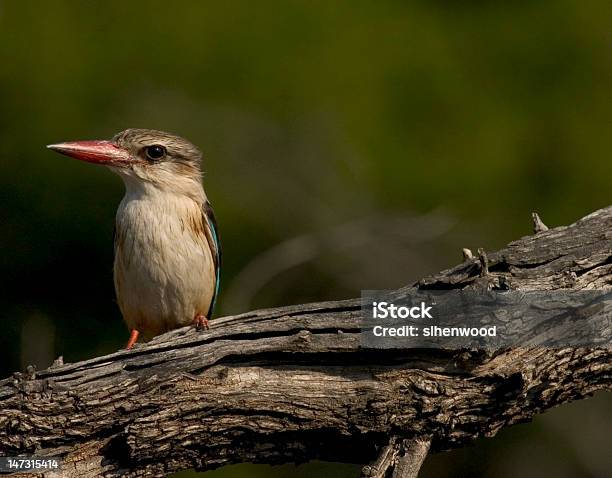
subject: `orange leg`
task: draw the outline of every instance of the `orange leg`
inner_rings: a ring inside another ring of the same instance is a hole
[[[204,315],[200,314],[196,314],[193,320],[193,323],[197,330],[201,330],[204,329],[208,330],[209,328],[209,322],[207,318]]]
[[[132,329],[131,332],[130,337],[126,346],[126,349],[131,349],[137,341],[139,335],[139,331],[135,329]]]

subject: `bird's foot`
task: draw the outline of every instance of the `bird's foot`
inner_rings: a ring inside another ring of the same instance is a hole
[[[134,346],[138,339],[139,333],[139,331],[135,329],[132,329],[130,335],[126,348],[128,350],[132,348]]]
[[[195,326],[196,330],[200,330],[204,329],[208,330],[210,328],[209,325],[209,321],[205,316],[201,314],[198,314],[194,317],[193,322],[194,327]]]

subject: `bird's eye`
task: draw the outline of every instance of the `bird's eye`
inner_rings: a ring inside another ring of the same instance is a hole
[[[145,153],[148,159],[153,160],[158,160],[162,158],[166,155],[166,151],[165,147],[158,145],[153,145],[145,148]]]

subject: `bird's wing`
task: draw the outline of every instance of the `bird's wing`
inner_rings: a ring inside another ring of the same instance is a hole
[[[122,238],[118,229],[118,226],[116,221],[115,220],[113,231],[113,239],[114,251],[115,255],[116,255],[121,245],[120,243],[122,240]]]
[[[210,203],[206,201],[203,206],[203,220],[205,227],[205,234],[213,257],[215,270],[215,290],[208,313],[208,318],[211,318],[215,305],[219,290],[220,282],[221,256],[222,256],[218,231],[216,220]]]

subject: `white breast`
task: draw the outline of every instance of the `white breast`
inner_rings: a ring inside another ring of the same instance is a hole
[[[204,233],[201,204],[190,198],[145,185],[135,189],[128,188],[117,212],[116,245],[114,275],[118,303],[128,327],[137,329],[148,337],[191,323],[196,314],[207,314],[215,290],[215,274],[213,258]]]

